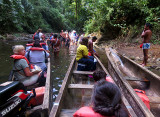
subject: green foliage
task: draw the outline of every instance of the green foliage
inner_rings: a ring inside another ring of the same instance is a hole
[[[44,32],[59,31],[63,28],[67,27],[67,24],[63,14],[57,9],[56,8],[57,3],[56,2],[55,0],[35,0],[37,1],[29,0],[2,0],[4,1],[0,1],[0,24],[1,25],[0,29],[0,33],[4,33],[21,32],[27,32],[31,33],[35,32],[38,28],[42,28]]]
[[[84,31],[88,34],[93,32],[97,32],[101,31],[102,33],[106,35],[107,39],[113,39],[120,35],[125,36],[130,35],[131,39],[135,37],[143,30],[143,27],[146,22],[150,22],[153,26],[152,30],[155,35],[152,40],[157,40],[160,38],[155,34],[159,33],[160,28],[160,24],[157,19],[160,18],[160,4],[159,0],[0,0],[0,33],[23,32],[27,32],[31,33],[35,32],[38,28],[42,28],[44,32],[60,32],[61,29],[66,30],[75,30],[79,32],[83,32]]]

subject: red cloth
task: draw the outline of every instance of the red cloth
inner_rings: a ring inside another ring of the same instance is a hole
[[[142,48],[143,44],[142,45],[141,43],[140,48]]]
[[[150,103],[149,99],[146,95],[145,91],[137,89],[134,89],[137,94],[141,99],[147,107],[149,110],[150,108]]]
[[[112,80],[111,76],[107,76],[106,79],[106,81],[113,83],[114,83],[113,78]]]

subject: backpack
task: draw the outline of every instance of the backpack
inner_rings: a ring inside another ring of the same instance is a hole
[[[39,35],[39,33],[36,33],[34,36],[34,40],[40,40]]]

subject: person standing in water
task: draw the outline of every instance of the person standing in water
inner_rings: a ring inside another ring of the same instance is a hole
[[[60,47],[60,40],[58,39],[58,35],[56,34],[54,34],[54,39],[51,40],[51,44],[53,48],[54,55],[57,56],[59,55]]]
[[[64,33],[62,29],[60,34],[62,46],[63,46],[64,43],[65,45],[66,39],[66,34],[65,31]]]
[[[150,42],[149,44],[152,35],[152,31],[151,30],[152,25],[150,23],[146,23],[144,27],[144,29],[141,35],[141,38],[143,38],[143,46],[142,47],[144,56],[143,61],[141,65],[144,66],[148,65],[147,64],[148,56],[148,51],[150,47]]]

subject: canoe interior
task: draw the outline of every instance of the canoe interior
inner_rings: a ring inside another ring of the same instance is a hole
[[[135,62],[131,60],[127,57],[120,55],[119,55],[121,62],[122,60],[123,66],[121,63],[114,55],[109,52],[107,54],[107,55],[109,59],[109,66],[117,70],[116,72],[118,75],[118,77],[116,78],[122,77],[122,81],[124,82],[128,82],[126,84],[127,88],[128,87],[132,86],[130,87],[132,88],[127,95],[131,95],[135,94],[135,91],[132,89],[138,89],[145,90],[146,94],[150,100],[151,112],[148,110],[144,104],[140,104],[143,103],[141,100],[138,100],[140,105],[142,105],[138,107],[144,111],[146,111],[144,114],[144,116],[148,116],[148,117],[152,116],[159,117],[160,105],[160,99],[159,97],[160,93],[159,88],[160,90],[160,85],[158,85],[160,82],[160,77],[156,75],[148,70],[139,65]],[[133,98],[134,98],[136,102],[136,99],[138,99],[136,94]],[[106,53],[108,50],[106,48]],[[131,86],[127,86],[128,84]]]
[[[63,83],[55,102],[54,103],[53,107],[50,113],[50,117],[72,117],[75,112],[80,108],[84,106],[90,106],[91,104],[91,99],[94,83],[93,79],[88,77],[88,74],[93,74],[93,72],[81,71],[76,71],[77,67],[77,63],[74,61],[72,61],[64,79]],[[126,106],[127,107],[129,107],[128,112],[131,115],[135,115],[135,117],[137,117],[135,113],[128,102],[123,95],[123,107],[127,110]],[[108,73],[104,67],[98,61],[97,64],[96,70],[104,70],[108,75]]]
[[[52,89],[51,85],[52,87],[50,76],[50,58],[48,58],[47,69],[47,74],[45,86],[45,90],[43,99],[43,103],[40,105],[36,106],[33,108],[26,111],[26,114],[30,114],[39,111],[37,112],[41,113],[42,116],[49,116],[49,113],[51,109],[52,105],[53,104],[49,102],[53,102],[52,94],[53,94],[51,89]],[[29,86],[27,90],[30,90],[34,88],[36,88],[39,86],[36,84],[34,85],[30,87]]]
[[[131,85],[133,89],[140,89],[145,90],[147,96],[151,97],[151,99],[153,98],[159,100],[157,103],[153,103],[151,102],[150,104],[151,108],[151,112],[152,112],[154,116],[159,117],[160,107],[160,84],[159,86],[160,82],[160,77],[157,75],[151,72],[145,68],[144,68],[128,58],[123,56],[120,57],[124,65],[124,69],[121,68],[121,69],[123,73],[123,77],[124,76],[134,77],[138,79],[143,79],[143,81],[128,81],[130,85]]]

